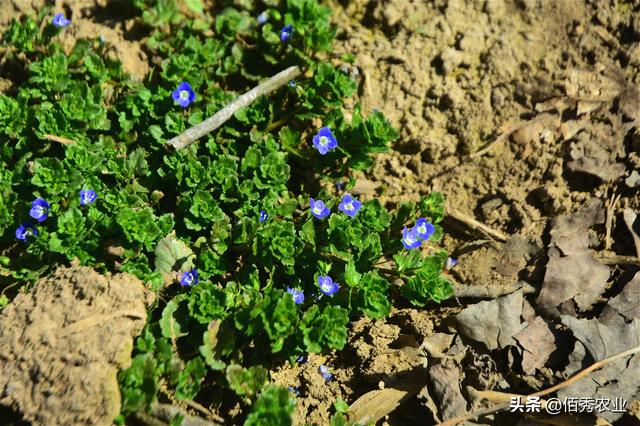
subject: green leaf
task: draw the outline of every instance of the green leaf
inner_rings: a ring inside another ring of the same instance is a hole
[[[315,233],[314,220],[307,220],[302,226],[300,231],[300,235],[304,241],[310,244],[315,247],[315,243],[316,237]]]
[[[453,294],[453,289],[450,283],[446,280],[439,276],[435,276],[425,272],[420,272],[408,280],[406,284],[401,287],[402,294],[414,305],[420,307],[424,307],[430,300],[438,303],[452,296]]]
[[[421,212],[423,216],[429,219],[432,223],[436,224],[440,223],[443,219],[445,214],[445,199],[443,194],[439,192],[432,192],[427,196],[422,198],[419,203],[419,207]]]
[[[273,354],[281,351],[285,340],[296,331],[298,320],[298,315],[295,303],[291,296],[280,291],[274,305],[269,306],[266,310],[262,312],[262,318],[265,329],[271,341]]]
[[[206,372],[204,362],[201,357],[197,357],[187,362],[185,366],[179,374],[176,385],[176,390],[175,395],[178,400],[188,400],[192,399],[197,395],[199,391]]]
[[[364,313],[371,318],[378,319],[387,316],[391,310],[391,304],[388,297],[388,293],[390,285],[384,278],[380,277],[376,271],[372,271],[365,274],[362,278],[359,285],[357,295],[355,299],[355,306]]]
[[[343,399],[339,398],[334,402],[333,406],[336,412],[345,414],[349,411],[349,406]]]
[[[252,366],[246,369],[239,365],[235,364],[230,364],[226,370],[226,377],[230,387],[237,395],[249,400],[253,399],[268,381],[268,373],[267,369],[261,366]]]
[[[223,351],[222,347],[229,344],[230,341],[235,341],[234,335],[229,332],[228,328],[222,326],[221,328],[222,322],[219,320],[212,320],[209,325],[203,336],[203,344],[199,348],[200,353],[209,367],[214,370],[221,370],[226,367],[226,363],[220,360]],[[229,346],[233,347],[233,343]]]
[[[295,408],[295,403],[291,397],[289,391],[281,387],[272,385],[265,388],[252,408],[251,412],[245,421],[244,426],[260,426],[267,425],[292,426],[292,415]]]
[[[202,324],[208,324],[213,320],[224,318],[227,305],[227,295],[223,289],[216,286],[202,284],[193,287],[189,293],[188,298],[188,307],[190,316]]]
[[[308,352],[313,352],[317,353],[321,352],[323,348],[342,349],[346,343],[347,333],[346,325],[348,322],[348,313],[345,309],[334,306],[326,306],[321,313],[317,305],[314,305],[306,311],[302,319],[300,327],[303,335],[303,340]]]
[[[180,337],[189,334],[185,331],[183,331],[183,326],[175,316],[176,312],[180,306],[175,299],[168,302],[162,312],[162,315],[159,324],[164,337],[174,340]]]
[[[121,209],[117,216],[116,220],[129,242],[137,242],[143,244],[146,250],[151,250],[154,242],[159,239],[161,235],[168,233],[173,225],[173,221],[171,215],[165,214],[159,218],[154,215],[153,211],[149,206],[141,209],[125,208]]]
[[[203,0],[184,0],[184,1],[188,8],[192,10],[194,12],[202,14],[204,11],[204,5],[202,1]]]
[[[423,259],[421,254],[419,250],[411,250],[407,251],[405,250],[393,256],[397,269],[400,273],[404,273],[411,270],[418,269],[422,266]]]
[[[169,284],[175,280],[175,272],[180,273],[189,271],[194,268],[193,259],[194,255],[191,249],[182,241],[176,237],[175,232],[171,233],[159,241],[154,251],[155,257],[155,269],[162,274],[165,284]]]
[[[360,281],[362,274],[358,273],[354,261],[350,261],[346,264],[344,277],[345,279],[345,283],[351,287],[357,286]]]

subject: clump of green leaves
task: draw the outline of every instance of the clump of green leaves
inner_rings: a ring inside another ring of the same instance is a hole
[[[337,211],[342,195],[353,187],[352,170],[368,170],[376,153],[384,152],[399,135],[379,111],[365,116],[357,105],[348,121],[342,111],[344,98],[353,95],[357,83],[337,66],[330,49],[335,32],[329,23],[329,9],[312,0],[236,2],[239,6],[206,11],[199,0],[186,1],[186,11],[173,0],[134,0],[140,26],[148,28],[147,50],[161,61],[145,82],[131,81],[100,40],[80,40],[70,53],[64,52],[55,35],[42,30],[34,17],[12,21],[1,43],[14,70],[14,87],[0,97],[0,137],[9,142],[0,147],[0,248],[10,256],[2,258],[0,279],[35,281],[57,265],[74,259],[103,271],[131,272],[162,294],[143,335],[138,338],[132,366],[119,374],[124,408],[118,422],[158,399],[161,383],[168,383],[177,399],[207,399],[203,386],[230,389],[241,402],[254,405],[244,424],[289,424],[293,406],[287,390],[267,385],[267,361],[294,360],[305,353],[344,348],[349,320],[360,315],[383,319],[401,296],[418,307],[449,297],[452,286],[440,275],[447,255],[436,247],[443,233],[439,225],[445,212],[442,194],[428,194],[417,204],[403,204],[391,213],[376,199],[365,201],[355,218]],[[163,144],[167,139],[202,121],[261,80],[293,64],[304,68],[304,77],[243,109],[216,132],[183,150],[170,152]],[[38,196],[51,204],[49,218],[38,226],[38,236],[25,244],[15,242],[12,231],[28,214],[30,202]],[[426,256],[419,250],[405,251],[400,240],[402,229],[422,216],[435,225]],[[320,156],[311,143],[318,123],[331,128],[340,148]],[[186,110],[173,104],[171,93],[179,82],[189,81],[198,97]],[[309,198],[323,199],[333,214],[321,221],[309,214]],[[323,295],[317,284],[318,276],[331,275],[341,289],[331,296]],[[178,284],[180,275],[194,268],[199,272],[199,284],[184,288]],[[90,206],[79,205],[78,190],[93,188],[99,196]],[[295,30],[291,39],[283,44],[278,31],[289,23]],[[304,292],[305,300],[298,305],[288,291],[291,287]],[[338,405],[334,424],[343,424],[344,405]],[[63,145],[44,136],[51,134],[73,142]],[[343,192],[334,189],[334,183],[349,181]],[[268,18],[264,25],[257,22],[259,13]]]

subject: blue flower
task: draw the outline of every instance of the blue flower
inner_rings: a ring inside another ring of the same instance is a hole
[[[446,261],[445,269],[450,270],[453,268],[458,264],[458,260],[451,257],[448,257]]]
[[[269,217],[265,210],[261,210],[259,216],[259,222],[261,223],[265,222],[268,218]]]
[[[338,144],[329,127],[321,127],[318,132],[313,138],[313,143],[314,147],[318,150],[321,155],[325,155],[327,152],[336,148]]]
[[[188,82],[182,82],[178,85],[177,89],[172,92],[172,97],[174,100],[174,102],[184,108],[188,107],[192,103],[196,100],[196,96],[191,86]]]
[[[306,364],[307,361],[306,356],[307,355],[301,355],[297,358],[296,362],[299,364]]]
[[[266,11],[265,11],[258,15],[257,20],[260,25],[262,25],[266,23],[268,19],[268,15]]]
[[[318,370],[322,377],[323,377],[325,381],[329,381],[332,380],[333,376],[334,375],[330,373],[328,367],[327,367],[324,365],[320,365]]]
[[[338,208],[350,217],[354,218],[362,206],[362,203],[356,199],[355,199],[349,194],[345,194],[342,199],[342,201],[339,205]]]
[[[41,198],[38,198],[32,202],[32,206],[29,213],[30,217],[34,218],[39,222],[43,222],[48,216],[50,205],[47,201]]]
[[[183,286],[191,286],[197,284],[199,280],[197,269],[194,268],[189,271],[183,273],[180,280],[180,284]]]
[[[421,244],[421,240],[419,236],[418,231],[415,227],[410,230],[409,231],[405,226],[402,232],[402,243],[406,249],[413,249],[419,247]]]
[[[334,282],[330,276],[319,276],[317,280],[321,291],[323,294],[330,296],[337,292],[339,289],[339,284]]]
[[[66,19],[65,15],[62,13],[58,13],[53,17],[52,21],[52,25],[56,27],[57,28],[63,28],[71,24],[71,20]]]
[[[288,385],[287,390],[292,393],[296,396],[299,397],[300,395],[300,391],[299,387],[289,386]]]
[[[288,84],[290,87],[295,88],[297,84],[298,83],[294,80],[290,80]]]
[[[95,191],[91,189],[87,189],[89,190],[80,190],[79,194],[80,198],[80,204],[83,205],[87,205],[92,203],[96,200],[97,196]]]
[[[330,210],[326,206],[324,202],[320,200],[315,200],[312,198],[310,198],[310,207],[312,215],[319,219],[323,219],[330,215]]]
[[[417,230],[419,238],[423,240],[428,240],[435,231],[435,226],[424,218],[418,219],[414,228]]]
[[[37,236],[38,234],[36,227],[32,223],[28,222],[24,222],[16,229],[15,233],[16,239],[26,242],[28,237],[33,236]]]
[[[304,293],[302,290],[298,290],[290,288],[287,288],[287,292],[292,295],[294,301],[296,305],[302,304],[305,298]]]
[[[291,37],[293,33],[294,29],[292,24],[283,27],[280,33],[280,39],[283,43],[284,42],[288,41]]]
[[[346,182],[342,181],[338,181],[340,182],[336,182],[335,185],[336,190],[341,191],[345,188],[346,184]]]

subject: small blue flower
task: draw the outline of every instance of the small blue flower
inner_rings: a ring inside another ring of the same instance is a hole
[[[288,84],[290,87],[295,88],[297,84],[298,83],[294,80],[290,80]]]
[[[305,298],[304,293],[302,290],[298,290],[290,288],[287,288],[287,292],[291,294],[296,305],[298,305],[302,304]]]
[[[339,289],[339,284],[334,282],[330,276],[319,276],[317,280],[321,291],[324,294],[330,296],[337,292]]]
[[[310,207],[312,215],[319,219],[323,219],[330,215],[330,209],[326,207],[325,203],[321,200],[317,200],[317,201],[310,197]]]
[[[47,201],[41,198],[38,198],[32,202],[32,206],[29,213],[30,217],[34,218],[39,222],[43,222],[48,216],[50,205]]]
[[[38,235],[37,229],[32,223],[28,222],[24,222],[16,229],[15,233],[16,239],[26,242],[28,237],[34,236],[34,237]]]
[[[292,393],[297,397],[299,397],[301,393],[299,387],[289,386],[288,385],[287,390]]]
[[[265,11],[258,15],[257,20],[260,25],[262,25],[266,23],[268,19],[268,15],[266,11]]]
[[[327,367],[324,365],[320,365],[318,370],[322,377],[323,377],[325,381],[329,381],[332,380],[333,376],[334,375],[330,373],[328,367]]]
[[[338,144],[329,127],[321,127],[318,132],[313,138],[313,143],[314,147],[318,150],[321,155],[325,155],[327,152],[336,148]]]
[[[423,240],[428,240],[435,231],[435,226],[424,218],[418,219],[414,228],[417,230],[419,238]]]
[[[91,189],[87,189],[89,190],[80,190],[79,194],[80,198],[80,204],[83,205],[87,205],[92,203],[96,200],[97,196],[95,191]]]
[[[261,223],[265,222],[268,218],[269,217],[265,210],[261,210],[259,216],[259,222]]]
[[[410,230],[409,231],[405,226],[402,232],[402,243],[406,249],[413,249],[419,247],[421,244],[421,239],[419,238],[418,231],[415,227]]]
[[[307,355],[302,355],[298,357],[296,361],[299,364],[306,364],[307,361],[306,356]]]
[[[180,284],[183,286],[191,286],[197,284],[199,280],[197,268],[196,270],[195,268],[183,273],[180,280]]]
[[[292,24],[283,27],[280,33],[280,39],[283,43],[284,42],[288,41],[291,37],[293,33],[294,29]]]
[[[451,257],[448,257],[446,261],[445,269],[450,270],[453,268],[458,264],[458,260]]]
[[[338,208],[350,217],[354,218],[362,206],[362,203],[353,197],[349,194],[345,194],[342,199],[342,201],[339,205]]]
[[[342,191],[345,187],[347,182],[341,181],[335,183],[335,187],[337,191]]]
[[[192,103],[196,100],[196,96],[191,86],[188,82],[182,82],[178,85],[177,89],[172,92],[172,97],[174,100],[174,102],[184,108],[188,107]]]
[[[65,15],[62,13],[58,13],[53,17],[52,21],[52,25],[56,27],[57,28],[63,28],[71,24],[71,20],[66,19]]]

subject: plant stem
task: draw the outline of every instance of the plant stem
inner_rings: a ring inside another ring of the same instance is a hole
[[[179,135],[166,142],[166,145],[170,145],[177,149],[181,149],[185,148],[203,136],[213,131],[222,125],[229,119],[239,110],[249,105],[259,97],[267,94],[286,84],[292,79],[300,75],[302,70],[297,66],[293,66],[284,70],[240,96],[215,114],[199,124],[188,129]]]

